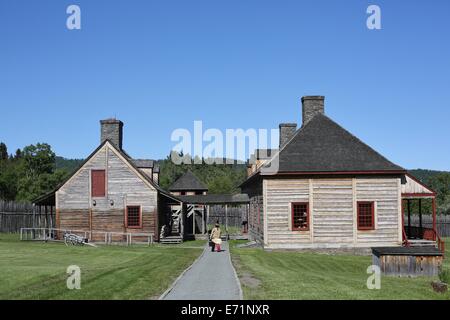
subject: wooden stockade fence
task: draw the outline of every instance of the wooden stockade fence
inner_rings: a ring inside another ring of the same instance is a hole
[[[48,206],[34,206],[30,203],[13,202],[0,200],[0,232],[5,233],[19,233],[21,228],[51,228],[55,226],[55,211],[54,207]]]
[[[248,221],[248,213],[247,204],[243,204],[241,205],[232,206],[228,205],[225,210],[225,205],[211,205],[209,210],[209,218],[207,224],[210,226],[214,225],[218,221],[223,226],[228,229],[229,234],[240,234],[243,229],[242,221]]]

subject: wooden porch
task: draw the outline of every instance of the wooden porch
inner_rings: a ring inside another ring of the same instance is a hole
[[[433,190],[410,175],[405,176],[406,182],[402,186],[402,209],[403,241],[404,247],[437,247],[441,253],[445,253],[445,244],[438,234],[436,224],[436,194]],[[423,226],[423,214],[425,213],[430,214],[430,209],[433,223],[431,228]],[[418,224],[413,225],[411,221],[411,216],[413,213],[413,207],[419,217]],[[425,212],[424,207],[428,207]]]

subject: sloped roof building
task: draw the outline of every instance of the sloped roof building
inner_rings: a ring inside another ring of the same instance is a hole
[[[433,191],[408,175],[405,169],[389,160],[325,115],[325,98],[321,96],[308,96],[302,98],[302,124],[298,130],[295,123],[280,123],[280,140],[279,149],[270,156],[260,157],[256,154],[255,160],[249,167],[247,180],[242,183],[241,190],[250,196],[250,207],[249,224],[251,237],[260,242],[267,248],[368,248],[376,246],[396,247],[407,243],[411,236],[404,227],[403,202],[409,194],[405,190],[409,189],[422,190],[418,197],[432,197]],[[412,186],[413,182],[421,186]]]

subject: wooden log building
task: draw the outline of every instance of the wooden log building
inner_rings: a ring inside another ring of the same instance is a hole
[[[422,198],[431,198],[434,204],[435,193],[429,188],[407,173],[405,169],[391,162],[325,115],[323,96],[308,96],[302,98],[302,108],[303,122],[298,131],[295,123],[280,124],[280,142],[278,150],[257,150],[254,156],[255,161],[248,167],[248,178],[241,186],[243,192],[250,196],[249,232],[252,239],[260,242],[267,249],[300,249],[357,248],[414,246],[419,239],[421,246],[439,247],[443,251],[443,243],[440,239],[435,226],[430,229],[422,228],[405,228],[403,216],[405,202]],[[436,210],[433,204],[433,216],[435,222]]]
[[[154,235],[154,239],[158,241],[160,226],[165,225],[170,217],[170,206],[182,202],[159,186],[159,168],[155,166],[153,160],[140,160],[132,159],[122,148],[123,134],[123,123],[115,119],[101,120],[101,142],[98,148],[91,153],[78,170],[73,173],[62,185],[52,192],[36,200],[35,205],[55,205],[56,211],[56,229],[87,231],[92,241],[103,240],[104,232],[116,232],[118,242],[123,237],[122,233],[150,233]]]

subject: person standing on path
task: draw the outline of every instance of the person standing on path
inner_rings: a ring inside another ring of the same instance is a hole
[[[220,225],[218,224],[217,223],[213,229],[212,229],[210,237],[210,240],[213,242],[214,246],[212,246],[212,251],[213,253],[215,248],[216,252],[221,252],[221,248],[220,246],[222,242],[221,238],[221,234]]]

